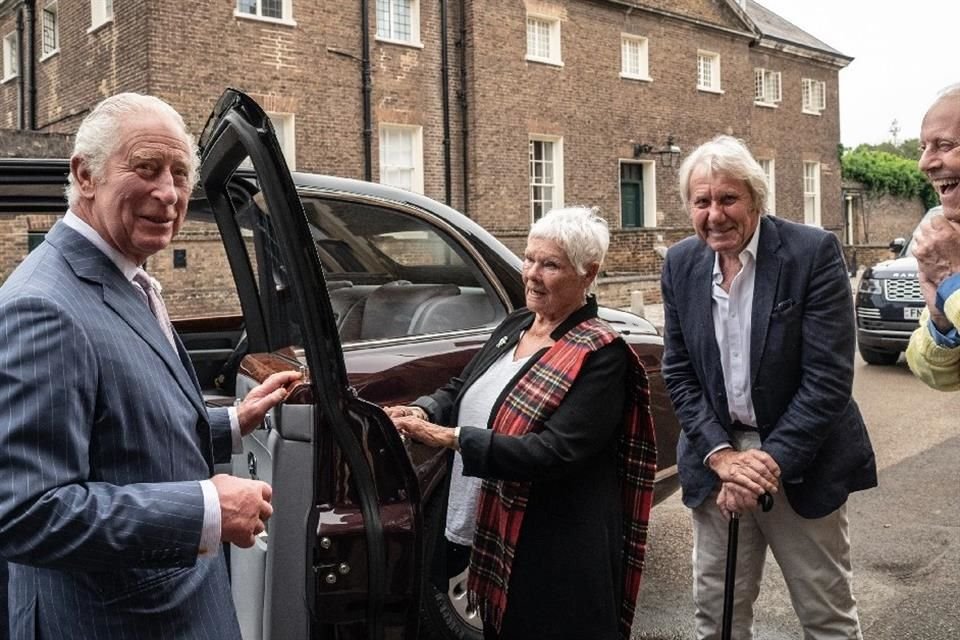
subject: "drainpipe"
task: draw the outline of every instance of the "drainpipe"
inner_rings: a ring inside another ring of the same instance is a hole
[[[466,0],[460,0],[459,5],[459,46],[460,82],[459,99],[461,115],[462,145],[462,171],[463,193],[463,206],[462,211],[465,215],[470,216],[469,201],[469,184],[468,141],[469,135],[468,112],[467,79],[466,54],[466,38],[467,34],[466,19]]]
[[[449,82],[448,75],[449,71],[447,25],[447,0],[440,0],[441,55],[441,88],[443,123],[444,176],[445,184],[445,204],[451,205],[452,191],[450,120]]]
[[[27,81],[29,85],[29,98],[28,102],[29,108],[29,130],[34,131],[37,127],[37,93],[36,70],[37,57],[35,54],[36,21],[35,8],[35,0],[25,0],[24,4],[25,12],[25,19],[27,31],[27,39],[30,55],[24,58],[28,65]]]
[[[371,107],[372,85],[370,57],[369,20],[369,0],[361,0],[361,6],[362,58],[361,62],[362,72],[362,92],[363,126],[364,172],[364,179],[369,182],[373,180],[372,173],[372,122]]]
[[[26,63],[24,54],[26,49],[24,39],[24,22],[25,18],[23,5],[17,12],[16,24],[17,40],[17,70],[18,76],[17,80],[18,92],[18,116],[17,123],[18,129],[22,130],[25,128],[26,114],[26,96],[25,87],[26,79],[25,77]]]

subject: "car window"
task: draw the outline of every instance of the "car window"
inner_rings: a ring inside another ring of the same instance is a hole
[[[459,242],[423,218],[410,212],[364,201],[301,194],[301,199],[325,274],[341,340],[347,342],[402,337],[468,329],[493,325],[505,315],[504,307],[482,272]]]

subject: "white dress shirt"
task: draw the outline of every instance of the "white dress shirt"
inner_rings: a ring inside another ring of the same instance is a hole
[[[221,528],[221,515],[219,498],[216,488],[210,480],[199,481],[204,500],[204,517],[198,556],[212,556],[217,554],[220,546]],[[114,263],[134,288],[141,289],[132,279],[140,267],[113,247],[102,238],[97,231],[71,211],[69,209],[63,219],[63,223],[80,234],[92,243]],[[236,409],[232,407],[228,410],[231,427],[234,453],[242,452],[241,438]]]
[[[751,393],[750,367],[752,312],[756,267],[756,258],[760,229],[759,224],[751,239],[739,255],[741,268],[731,283],[729,293],[722,288],[723,276],[720,265],[720,255],[716,254],[712,277],[712,311],[716,340],[719,351],[730,420],[753,426],[757,424]],[[705,458],[704,463],[716,451],[732,446],[724,443],[710,451]]]

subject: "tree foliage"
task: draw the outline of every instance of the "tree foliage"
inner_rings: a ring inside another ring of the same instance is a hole
[[[841,165],[844,178],[862,182],[869,192],[878,195],[887,194],[908,198],[919,197],[927,208],[938,205],[937,195],[924,174],[918,169],[919,147],[915,139],[906,141],[900,145],[885,143],[881,145],[861,145],[853,150],[846,150],[841,157]],[[906,157],[899,152],[900,147],[905,152],[909,150],[915,158]],[[877,148],[898,149],[897,153]]]

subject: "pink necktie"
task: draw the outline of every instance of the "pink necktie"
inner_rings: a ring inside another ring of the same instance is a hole
[[[145,295],[150,309],[157,320],[162,330],[168,341],[176,352],[176,344],[174,339],[172,327],[166,307],[160,294],[158,282],[141,269],[138,269],[133,279],[139,286]]]

